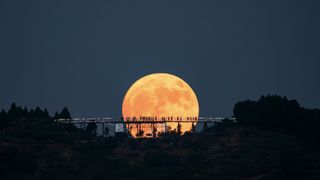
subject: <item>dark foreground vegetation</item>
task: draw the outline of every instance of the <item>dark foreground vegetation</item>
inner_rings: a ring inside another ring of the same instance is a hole
[[[293,130],[286,126],[278,126],[275,119],[280,121],[285,118],[277,119],[276,111],[270,111],[265,115],[270,115],[268,119],[263,119],[261,112],[265,112],[261,106],[259,111],[255,111],[259,116],[247,119],[243,114],[247,115],[252,112],[244,113],[246,108],[240,102],[235,107],[235,114],[239,119],[239,124],[226,120],[214,127],[207,128],[203,133],[188,133],[182,136],[175,134],[165,134],[162,138],[152,139],[133,139],[122,136],[110,138],[97,137],[89,131],[85,132],[70,125],[62,124],[56,124],[49,116],[37,117],[29,114],[28,118],[20,116],[10,117],[8,112],[3,112],[7,124],[0,132],[0,180],[13,179],[54,179],[58,180],[69,179],[140,179],[255,179],[318,179],[320,175],[320,147],[316,138],[311,139],[304,130],[300,136],[298,128]],[[272,119],[270,123],[260,124],[261,120],[269,120]],[[63,115],[70,115],[65,108]],[[262,97],[271,99],[279,96]],[[303,121],[311,120],[302,116],[298,117],[304,117]]]
[[[285,97],[277,96],[273,95],[273,96],[267,95],[269,96],[262,96],[258,101],[254,101],[248,100],[236,103],[234,109],[234,115],[237,119],[240,125],[245,126],[254,126],[258,127],[263,130],[270,130],[286,132],[298,136],[302,136],[306,138],[314,143],[320,143],[320,109],[309,109],[301,107],[296,100],[289,100]]]

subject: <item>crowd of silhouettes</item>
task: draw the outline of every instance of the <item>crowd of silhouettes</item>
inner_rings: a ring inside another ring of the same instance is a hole
[[[14,103],[13,103],[8,111],[2,110],[0,114],[0,130],[4,129],[10,126],[13,122],[17,120],[21,120],[25,119],[25,120],[38,118],[36,119],[49,119],[51,118],[47,109],[46,108],[42,109],[39,106],[34,109],[31,108],[29,111],[26,107],[22,108],[21,106],[18,106]],[[67,108],[65,108],[67,107],[63,108],[62,112],[60,113],[57,112],[54,118],[71,118],[71,116]]]
[[[320,138],[320,109],[309,109],[301,107],[296,100],[289,100],[285,97],[274,95],[269,95],[267,96],[263,96],[257,101],[247,100],[240,102],[236,103],[234,107],[234,115],[239,123],[239,124],[243,125],[250,126],[254,125],[264,129],[280,130],[284,130],[292,132],[298,135],[304,135],[311,136],[316,138]]]

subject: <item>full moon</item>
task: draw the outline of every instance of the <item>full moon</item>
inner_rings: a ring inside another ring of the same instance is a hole
[[[122,115],[125,121],[131,120],[144,121],[152,119],[161,120],[161,119],[172,120],[172,119],[180,121],[192,119],[193,120],[197,120],[199,115],[199,104],[196,95],[190,86],[185,81],[178,77],[167,73],[155,73],[143,77],[136,81],[128,90],[124,98],[122,106]],[[143,132],[142,137],[147,137],[156,131],[159,133],[163,133],[166,129],[173,130],[177,130],[179,123],[180,125],[180,131],[184,133],[191,130],[192,126],[196,124],[181,122],[182,123],[175,122],[169,122],[165,125],[157,124],[151,128],[149,125],[139,125]],[[133,137],[137,137],[138,129],[127,124],[127,128],[129,128],[129,132]]]

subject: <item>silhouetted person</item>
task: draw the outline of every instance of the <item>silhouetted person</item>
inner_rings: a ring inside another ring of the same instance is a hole
[[[181,129],[182,127],[180,123],[178,121],[177,129],[177,133],[178,135],[182,135],[182,130]]]
[[[153,127],[152,136],[155,137],[156,137],[157,133],[157,128],[155,127]]]
[[[143,137],[144,133],[144,132],[141,128],[136,135],[138,138]]]

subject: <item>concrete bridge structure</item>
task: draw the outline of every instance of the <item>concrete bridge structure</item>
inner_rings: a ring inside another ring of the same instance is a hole
[[[113,118],[107,117],[103,118],[97,117],[92,117],[90,118],[81,118],[59,119],[54,119],[58,123],[68,123],[73,124],[77,127],[81,129],[85,130],[88,124],[93,122],[97,124],[97,135],[108,136],[112,136],[118,133],[128,133],[126,127],[129,125],[137,125],[138,128],[140,124],[148,125],[163,124],[165,128],[167,123],[197,123],[197,126],[203,126],[205,123],[210,126],[214,126],[217,123],[222,122],[225,118],[217,117],[218,118],[210,117],[188,118],[183,119],[181,118],[174,118],[170,117],[157,119],[158,118],[145,118],[142,120],[133,118],[124,120],[124,118]],[[237,120],[235,118],[226,118],[232,120],[235,121]],[[200,131],[202,130],[197,130]]]

